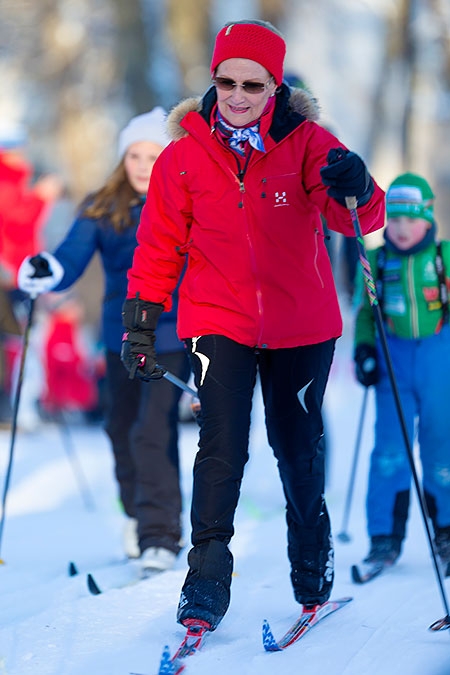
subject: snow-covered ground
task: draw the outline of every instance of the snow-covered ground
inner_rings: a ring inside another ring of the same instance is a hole
[[[17,434],[14,462],[1,554],[5,564],[0,567],[0,675],[156,675],[163,646],[176,647],[185,631],[175,622],[175,611],[186,568],[186,548],[181,554],[175,570],[135,584],[136,568],[122,561],[121,540],[122,516],[117,504],[110,449],[102,428],[72,427],[71,438],[95,500],[95,510],[86,509],[67,450],[67,443],[57,427],[48,425],[32,435]],[[450,632],[432,633],[427,627],[445,614],[416,501],[414,501],[404,553],[394,569],[362,588],[351,583],[349,567],[367,552],[364,503],[368,456],[372,442],[373,401],[370,393],[349,528],[351,543],[341,543],[335,535],[336,578],[333,597],[353,595],[354,601],[283,653],[265,654],[261,640],[262,619],[268,618],[276,636],[280,636],[300,612],[290,588],[286,550],[283,500],[274,461],[266,440],[260,396],[256,393],[250,459],[245,476],[232,546],[235,562],[231,608],[218,629],[208,637],[204,648],[188,665],[188,672],[202,674],[270,675],[274,673],[318,675],[448,675],[450,671]],[[340,530],[363,393],[352,377],[349,315],[347,329],[338,346],[326,400],[326,414],[329,454],[328,503],[336,536]],[[196,424],[182,424],[182,458],[186,532],[188,538],[188,511],[191,489],[191,469],[196,447]],[[9,431],[0,434],[0,476],[4,477],[10,440]],[[88,593],[85,573],[92,572],[104,593],[96,597]],[[69,578],[68,561],[75,561],[80,574]]]

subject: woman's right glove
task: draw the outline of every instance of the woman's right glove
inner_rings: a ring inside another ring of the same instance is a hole
[[[157,366],[155,346],[155,331],[159,317],[163,310],[163,305],[141,300],[137,297],[125,300],[122,311],[123,325],[127,329],[123,336],[121,352],[121,360],[129,373],[130,380],[136,376],[145,381],[162,378],[164,371]]]
[[[320,169],[321,178],[324,185],[327,186],[327,194],[343,206],[346,207],[346,197],[356,196],[358,206],[363,206],[369,201],[374,192],[374,183],[363,160],[355,153],[342,148],[333,148],[328,152],[326,165]]]
[[[356,346],[354,354],[355,370],[357,379],[365,388],[376,384],[379,380],[379,372],[376,347],[363,343]]]
[[[40,294],[45,293],[50,291],[58,285],[64,275],[64,269],[57,259],[52,255],[44,251],[34,256],[27,256],[21,264],[18,271],[17,282],[18,288],[34,297]]]

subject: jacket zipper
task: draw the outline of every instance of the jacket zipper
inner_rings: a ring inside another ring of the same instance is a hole
[[[256,346],[264,347],[266,346],[261,344],[261,337],[263,330],[263,304],[262,295],[254,252],[252,241],[248,229],[248,223],[246,235],[255,279],[255,291],[257,303],[260,328],[259,330],[259,334]],[[242,196],[245,192],[244,178],[251,154],[251,150],[242,169],[240,166],[237,176],[239,183],[239,189]],[[243,208],[243,203],[242,198],[239,204],[239,208]]]
[[[321,284],[322,288],[324,288],[324,285],[323,280],[321,276],[317,262],[318,258],[319,248],[318,243],[319,235],[319,231],[316,227],[315,232],[315,243],[314,262],[314,266],[319,280]]]
[[[410,256],[410,259],[408,260],[407,277],[407,283],[411,300],[411,329],[413,337],[416,338],[419,336],[418,315],[417,300],[415,291],[414,280],[414,267],[413,256]]]

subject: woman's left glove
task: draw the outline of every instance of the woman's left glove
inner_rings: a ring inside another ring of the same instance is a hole
[[[123,336],[121,354],[121,360],[130,374],[130,380],[136,376],[145,381],[162,378],[164,372],[157,364],[155,345],[155,331],[159,317],[163,310],[163,305],[141,300],[137,297],[125,300],[122,311],[123,325],[127,329]]]
[[[17,282],[18,288],[34,297],[43,293],[49,292],[55,288],[64,276],[64,269],[57,259],[49,253],[42,252],[34,256],[27,256],[21,264],[18,271]]]
[[[336,148],[329,151],[327,157],[327,165],[321,168],[320,172],[323,184],[328,187],[327,194],[343,206],[346,206],[345,198],[353,196],[356,197],[358,206],[362,206],[368,202],[374,193],[374,184],[364,162],[356,153],[340,148]]]

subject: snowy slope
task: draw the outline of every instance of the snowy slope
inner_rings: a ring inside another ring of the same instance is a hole
[[[71,432],[77,454],[95,497],[95,510],[89,512],[83,503],[59,430],[49,425],[32,436],[18,434],[1,554],[6,563],[0,568],[0,675],[126,675],[130,672],[155,675],[163,645],[175,647],[184,634],[175,621],[175,610],[186,569],[185,548],[174,571],[118,589],[112,586],[132,582],[137,575],[133,565],[121,562],[120,532],[123,520],[117,505],[109,445],[101,429],[74,427]],[[318,675],[450,675],[450,632],[434,634],[426,630],[431,622],[445,615],[418,510],[414,502],[404,554],[395,569],[362,588],[351,583],[349,567],[366,553],[364,498],[368,456],[372,440],[373,402],[370,396],[349,530],[353,540],[347,545],[336,540],[336,579],[333,597],[353,595],[354,601],[284,653],[265,654],[261,640],[262,619],[268,618],[276,636],[281,635],[299,613],[289,583],[282,495],[274,462],[266,441],[260,397],[256,395],[250,459],[245,476],[232,546],[235,562],[231,608],[217,631],[208,636],[204,649],[189,664],[188,672],[203,674],[270,675],[276,673]],[[339,341],[326,401],[326,415],[330,457],[328,503],[336,535],[340,529],[363,391],[353,380],[348,336]],[[182,424],[182,458],[184,495],[189,505],[191,485],[190,475],[196,443],[196,424]],[[2,431],[0,438],[0,470],[4,476],[10,440],[9,433]],[[87,592],[85,574],[91,570],[105,592],[96,598]],[[70,560],[75,561],[81,574],[70,578],[66,571]],[[188,505],[186,510],[186,538],[188,531]]]

